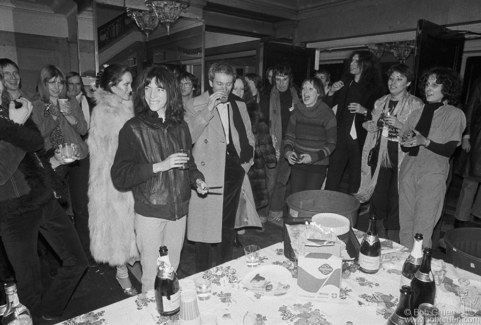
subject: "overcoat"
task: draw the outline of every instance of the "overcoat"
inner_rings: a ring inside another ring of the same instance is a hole
[[[97,104],[92,113],[88,141],[90,153],[89,189],[88,190],[89,202],[88,206],[89,210],[90,248],[92,255],[96,261],[116,266],[138,259],[138,252],[135,239],[134,224],[134,199],[131,191],[120,191],[115,188],[112,182],[110,170],[118,147],[118,140],[119,132],[127,120],[131,119],[134,115],[132,101],[123,101],[118,96],[99,88],[94,94]]]
[[[204,174],[206,183],[211,187],[218,186],[224,186],[224,177],[226,150],[226,139],[221,120],[216,108],[209,112],[207,106],[209,99],[209,92],[205,93],[188,101],[186,105],[185,121],[188,123],[194,145],[192,150],[198,169]],[[210,243],[221,243],[222,214],[223,206],[223,195],[209,195],[201,196],[193,191],[189,207],[189,216],[187,224],[187,238],[192,241]],[[253,159],[242,165],[246,173],[242,187],[241,195],[245,198],[247,214],[246,218],[249,219],[258,220],[255,204],[247,173],[253,163]],[[236,101],[245,127],[249,143],[254,151],[255,145],[255,140],[245,103],[241,101]],[[235,128],[232,118],[232,114],[229,114],[231,135],[235,147],[238,153],[240,152],[239,134]],[[218,192],[223,193],[220,188]]]

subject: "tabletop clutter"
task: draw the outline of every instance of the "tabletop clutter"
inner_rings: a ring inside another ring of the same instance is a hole
[[[295,258],[285,252],[297,265],[296,299],[301,301],[331,303],[338,304],[341,294],[341,284],[344,276],[354,269],[370,274],[377,273],[381,264],[381,245],[375,227],[375,222],[371,220],[369,228],[360,242],[351,229],[349,220],[341,215],[329,213],[321,213],[313,216],[311,222],[307,221],[303,224],[286,225]],[[441,275],[431,272],[431,249],[422,249],[422,234],[416,234],[414,248],[403,264],[401,280],[399,284],[399,293],[398,306],[387,320],[387,324],[442,324],[436,320],[439,312],[435,305],[436,289],[435,280]],[[212,282],[210,278],[200,275],[194,279],[195,291],[187,289],[181,290],[175,273],[170,266],[166,246],[161,246],[158,262],[159,270],[155,285],[155,297],[159,314],[165,316],[171,316],[179,313],[179,324],[218,324],[215,313],[200,313],[197,301],[205,301],[210,299]],[[291,288],[292,277],[288,269],[279,265],[265,265],[258,268],[260,247],[255,245],[247,245],[245,249],[245,263],[251,271],[239,282],[247,289],[259,295],[274,296],[284,296]]]

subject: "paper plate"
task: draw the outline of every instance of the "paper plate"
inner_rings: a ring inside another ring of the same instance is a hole
[[[345,217],[341,215],[332,213],[320,213],[313,216],[311,220],[315,223],[320,225],[325,228],[331,230],[335,234],[339,236],[344,234],[348,232],[350,228],[350,220]]]
[[[268,296],[279,296],[287,294],[292,285],[292,277],[290,272],[284,267],[277,265],[266,265],[255,269],[250,272],[243,278],[242,283],[247,289],[255,293]]]

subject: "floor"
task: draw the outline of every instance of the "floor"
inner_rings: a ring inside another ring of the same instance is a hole
[[[117,283],[115,279],[115,268],[105,265],[101,265],[97,267],[89,269],[81,280],[64,313],[62,320],[68,319],[84,313],[119,301],[128,298]],[[282,240],[283,236],[283,229],[280,224],[268,222],[266,227],[266,231],[261,233],[253,229],[248,229],[244,235],[239,236],[240,240],[244,245],[249,244],[256,244],[263,248]],[[442,234],[453,227],[454,216],[453,216],[462,181],[461,178],[455,177],[448,191],[446,212],[442,228]],[[191,242],[186,242],[182,253],[180,266],[178,272],[179,278],[183,278],[195,273],[194,256],[194,246]],[[362,206],[358,220],[357,228],[364,230],[368,227],[367,206]],[[43,264],[43,277],[45,286],[51,280],[48,275],[49,271],[48,265]],[[444,259],[446,257],[442,250],[438,249],[434,253],[434,258]],[[243,255],[243,250],[235,247],[234,252],[235,258],[239,257]],[[140,274],[140,266],[136,265],[131,270],[132,274],[136,275]],[[140,283],[134,279],[134,286],[140,291]]]

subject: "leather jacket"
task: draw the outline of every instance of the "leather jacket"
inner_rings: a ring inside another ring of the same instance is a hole
[[[150,116],[149,112],[128,121],[121,130],[119,136],[119,145],[111,171],[112,180],[115,186],[122,190],[132,189],[135,202],[135,212],[143,216],[159,218],[170,220],[177,220],[187,215],[191,193],[191,184],[195,185],[196,179],[205,179],[197,167],[191,154],[190,157],[188,170],[181,170],[176,168],[163,172],[153,173],[153,165],[164,160],[181,149],[188,150],[192,149],[192,141],[188,127],[185,121],[178,125],[163,123],[162,119]]]

